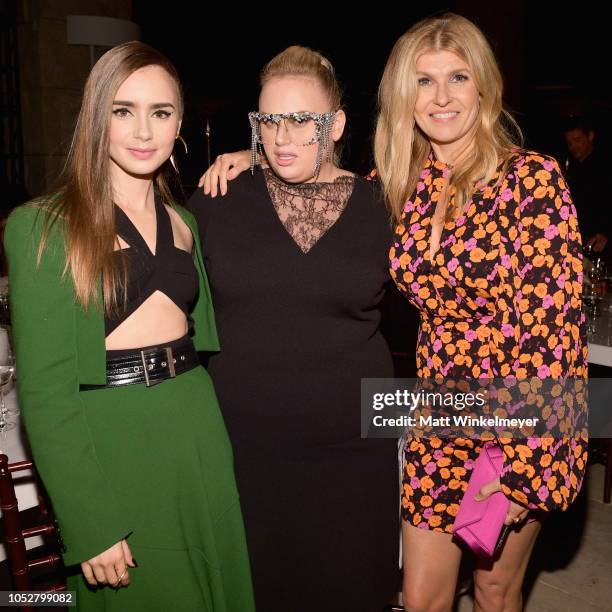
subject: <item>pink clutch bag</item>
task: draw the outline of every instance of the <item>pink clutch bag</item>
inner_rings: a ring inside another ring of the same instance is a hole
[[[482,501],[475,501],[474,497],[483,485],[493,480],[500,475],[503,462],[503,452],[497,444],[487,442],[483,447],[477,460],[474,465],[470,479],[453,526],[453,534],[465,542],[476,555],[490,557],[494,555],[497,544],[509,506],[509,501],[501,491],[494,493]]]

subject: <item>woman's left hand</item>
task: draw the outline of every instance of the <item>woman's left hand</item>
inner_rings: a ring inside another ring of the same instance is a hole
[[[504,523],[506,525],[523,522],[526,518],[530,510],[511,501],[509,507]],[[475,495],[474,499],[477,501],[481,501],[487,498],[494,493],[501,492],[501,488],[500,477],[482,486],[479,492]]]

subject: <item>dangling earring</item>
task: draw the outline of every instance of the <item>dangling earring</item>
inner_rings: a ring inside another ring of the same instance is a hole
[[[254,169],[258,162],[259,156],[261,153],[261,139],[260,137],[258,121],[255,117],[256,113],[249,113],[249,120],[251,128],[251,146],[250,150],[251,154],[250,161],[250,171],[252,176],[254,173]]]
[[[188,147],[186,142],[183,137],[178,133],[175,140],[177,140],[181,142],[183,146],[186,156],[188,153]],[[170,161],[173,167],[178,174],[180,172],[179,171],[174,158],[174,152],[170,157]]]
[[[322,163],[329,161],[331,158],[331,133],[333,129],[335,113],[328,113],[328,115],[318,127],[319,135],[318,149],[315,163],[314,174],[315,179],[318,177]]]

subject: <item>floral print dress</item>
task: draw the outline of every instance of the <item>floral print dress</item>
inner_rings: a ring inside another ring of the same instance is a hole
[[[402,293],[420,310],[420,327],[417,348],[417,376],[424,378],[525,378],[558,379],[569,376],[582,381],[587,377],[585,319],[581,309],[582,271],[581,243],[575,208],[556,160],[534,152],[518,151],[507,164],[501,164],[494,179],[467,202],[457,218],[444,224],[437,253],[430,257],[431,219],[451,169],[430,153],[413,196],[407,201],[390,250],[391,275]],[[404,452],[401,504],[403,519],[420,528],[450,532],[482,441],[468,438],[408,437]],[[587,457],[586,434],[551,437],[497,438],[505,456],[501,479],[503,494],[517,503],[534,510],[567,509],[581,488]]]

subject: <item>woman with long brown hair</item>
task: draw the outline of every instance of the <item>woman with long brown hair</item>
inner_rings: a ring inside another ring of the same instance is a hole
[[[60,191],[16,209],[7,223],[5,242],[9,260],[12,318],[19,374],[18,385],[19,400],[35,460],[58,517],[66,547],[65,565],[80,563],[87,584],[79,575],[69,577],[69,589],[77,591],[77,603],[81,609],[253,611],[252,591],[240,507],[233,474],[232,452],[209,375],[199,364],[196,351],[219,349],[209,289],[195,224],[190,214],[175,203],[171,188],[175,176],[169,160],[181,126],[183,106],[179,76],[164,55],[142,43],[132,42],[113,48],[98,61],[88,79]]]

